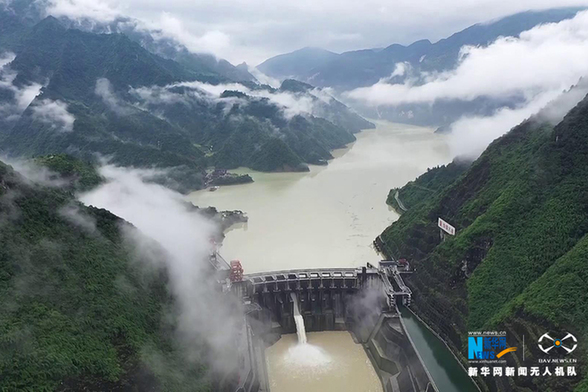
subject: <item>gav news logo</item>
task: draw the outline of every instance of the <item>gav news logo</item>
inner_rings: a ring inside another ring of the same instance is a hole
[[[489,361],[499,359],[509,352],[513,352],[518,349],[515,347],[508,347],[505,333],[491,332],[487,332],[483,333],[470,333],[470,335],[480,335],[478,336],[468,336],[468,360],[473,361],[480,360]]]
[[[540,350],[547,354],[553,349],[557,352],[561,352],[561,349],[566,350],[562,353],[568,354],[574,351],[577,347],[577,340],[575,336],[568,332],[562,339],[556,338],[552,338],[549,333],[545,333],[538,339],[538,346]]]

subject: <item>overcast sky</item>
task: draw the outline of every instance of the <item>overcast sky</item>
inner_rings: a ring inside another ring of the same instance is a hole
[[[387,46],[393,43],[407,44],[419,39],[426,38],[435,41],[460,30],[472,24],[531,9],[535,10],[568,6],[588,6],[588,0],[395,0],[270,0],[49,0],[53,5],[50,12],[55,15],[66,15],[72,17],[87,16],[107,21],[119,15],[130,16],[141,20],[146,26],[163,29],[165,33],[178,39],[192,50],[211,52],[234,63],[245,61],[253,66],[269,57],[308,46],[317,46],[337,52],[356,49]]]

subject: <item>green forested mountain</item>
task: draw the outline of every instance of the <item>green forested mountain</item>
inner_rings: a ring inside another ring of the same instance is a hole
[[[200,74],[220,78],[226,81],[251,82],[256,82],[255,77],[248,72],[250,71],[239,66],[235,66],[223,59],[219,59],[210,54],[202,53],[193,53],[177,42],[173,40],[161,38],[155,40],[151,34],[134,28],[134,24],[126,20],[118,20],[107,26],[106,31],[115,31],[126,35],[132,40],[138,43],[150,52],[157,54],[162,57],[176,61],[187,69]],[[94,27],[92,32],[99,32],[100,30]]]
[[[316,116],[324,118],[336,125],[346,129],[352,133],[356,133],[362,130],[374,128],[374,124],[366,120],[352,111],[350,111],[348,107],[331,96],[323,93],[319,90],[317,93],[319,96],[310,95],[313,102],[313,112]],[[292,79],[285,79],[278,90],[278,92],[292,93],[300,97],[310,96],[307,94],[316,90],[315,86]]]
[[[354,141],[353,133],[373,125],[352,112],[344,105],[325,94],[320,99],[306,90],[295,92],[288,88],[274,89],[248,81],[238,86],[251,94],[226,92],[219,95],[210,94],[206,89],[231,81],[209,68],[196,66],[195,59],[186,52],[181,63],[153,54],[123,34],[97,34],[66,28],[56,18],[48,17],[26,30],[12,48],[16,56],[2,71],[2,77],[8,82],[0,88],[0,103],[17,107],[27,94],[35,94],[34,86],[38,86],[40,92],[27,107],[3,117],[0,126],[0,146],[4,152],[16,155],[32,156],[67,152],[88,159],[95,158],[97,154],[110,158],[113,162],[129,166],[174,168],[170,175],[185,189],[196,189],[201,186],[203,169],[210,165],[226,168],[245,166],[261,170],[304,170],[307,163],[325,163],[331,156],[329,151]],[[305,110],[291,109],[278,98],[285,98],[295,106],[303,101]],[[274,149],[283,143],[287,148],[289,157],[280,157]]]
[[[206,53],[192,53],[184,46],[175,40],[161,36],[154,38],[153,33],[158,35],[159,31],[149,31],[137,27],[138,21],[128,17],[119,17],[110,22],[105,22],[83,18],[75,20],[63,16],[58,19],[62,25],[94,33],[122,33],[149,51],[164,58],[174,60],[189,70],[198,74],[203,78],[216,78],[227,81],[255,81],[254,77],[245,69],[233,65],[227,61]],[[18,50],[22,40],[30,28],[43,19],[51,2],[44,0],[11,0],[0,4],[0,50]]]
[[[424,199],[430,198],[445,188],[448,184],[453,182],[458,177],[467,170],[472,162],[465,160],[455,160],[448,165],[432,168],[415,180],[410,182],[401,188],[395,188],[390,191],[387,199],[387,203],[395,208],[395,210],[401,213],[420,203]],[[398,200],[402,203],[402,207],[399,205]]]
[[[468,331],[500,329],[507,331],[510,346],[521,347],[523,334],[528,342],[526,362],[536,360],[541,354],[534,343],[545,332],[572,332],[580,342],[588,341],[588,276],[588,239],[588,100],[588,96],[556,126],[529,120],[495,141],[469,169],[459,176],[453,165],[434,169],[399,191],[408,202],[408,211],[381,235],[388,256],[408,258],[417,271],[407,280],[414,293],[414,308],[447,340],[454,350],[466,355]],[[582,369],[578,378],[488,378],[481,380],[489,389],[495,391],[585,391],[588,386],[586,375],[588,361],[586,344],[580,344],[574,354]],[[441,242],[437,223],[438,216],[456,227],[457,235]],[[421,192],[432,181],[438,190],[427,194]]]
[[[137,89],[130,94],[129,99],[150,113],[156,113],[178,128],[187,130],[191,138],[206,154],[206,162],[222,168],[234,168],[240,166],[247,166],[257,170],[269,171],[278,170],[307,170],[305,163],[320,164],[331,158],[330,150],[341,147],[355,140],[353,134],[362,129],[371,128],[375,126],[352,112],[343,104],[331,97],[325,101],[310,93],[314,87],[294,81],[285,81],[280,89],[250,84],[230,87],[239,88],[244,91],[225,90],[218,96],[207,94],[196,85],[186,84]],[[280,107],[279,97],[284,95],[300,106],[312,106],[311,111],[317,115],[299,111],[288,112],[288,107]],[[281,156],[273,150],[279,146],[286,155]],[[293,85],[303,84],[295,91]]]
[[[211,391],[203,366],[196,364],[187,365],[169,333],[174,326],[169,317],[172,302],[165,271],[150,271],[124,239],[120,231],[131,226],[106,210],[83,206],[75,200],[70,188],[43,186],[27,181],[10,167],[0,162],[0,304],[0,390],[5,391],[82,391],[172,391]],[[87,165],[64,156],[45,157],[41,162],[64,173],[77,190],[101,179]],[[153,252],[162,249],[153,243]]]
[[[113,157],[116,163],[139,166],[183,167],[190,171],[197,171],[202,163],[203,153],[192,144],[184,131],[155,116],[140,110],[117,111],[116,102],[103,99],[97,93],[96,86],[98,78],[107,78],[111,91],[147,84],[166,84],[186,79],[194,80],[198,77],[178,64],[151,54],[122,34],[98,35],[65,28],[54,18],[48,17],[33,27],[23,39],[16,57],[9,65],[11,72],[17,72],[13,83],[17,88],[35,83],[44,84],[40,94],[31,103],[14,123],[5,124],[0,134],[2,149],[13,154],[29,156],[68,152],[87,158],[93,157],[95,153]],[[70,122],[68,127],[63,123],[68,117]],[[198,180],[191,185],[197,188]]]

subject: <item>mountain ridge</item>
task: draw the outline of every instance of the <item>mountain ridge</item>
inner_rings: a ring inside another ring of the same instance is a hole
[[[198,73],[172,60],[153,54],[124,34],[99,34],[68,28],[57,19],[49,16],[32,27],[27,35],[21,39],[15,58],[7,67],[16,75],[6,97],[0,96],[0,102],[12,103],[16,98],[15,91],[36,85],[40,86],[39,93],[21,114],[4,119],[8,122],[0,134],[4,151],[8,154],[30,156],[60,153],[71,153],[84,159],[96,159],[96,154],[108,157],[116,164],[143,167],[175,168],[170,174],[183,192],[203,187],[206,167],[232,168],[247,166],[260,170],[307,170],[306,164],[325,164],[331,157],[330,150],[341,147],[355,140],[353,133],[373,126],[340,102],[308,85],[302,88],[296,83],[286,81],[281,90],[248,81],[226,87],[246,91],[238,93],[212,93],[228,81],[223,76]],[[258,153],[259,148],[277,148],[281,143],[267,143],[274,138],[281,139],[293,155],[279,164],[279,153]],[[294,104],[292,115],[287,104]]]
[[[418,71],[442,71],[455,67],[461,47],[465,45],[480,45],[485,46],[500,36],[514,36],[539,24],[559,21],[573,17],[577,12],[586,8],[556,8],[543,11],[528,11],[508,16],[486,23],[478,23],[433,43],[426,39],[418,40],[409,45],[392,44],[382,50],[366,49],[345,52],[331,57],[328,62],[320,61],[313,62],[309,59],[304,59],[313,66],[308,67],[299,67],[302,71],[294,75],[281,75],[279,70],[285,62],[289,62],[292,69],[297,68],[297,55],[303,49],[269,58],[257,67],[270,77],[288,76],[304,82],[310,81],[318,87],[331,87],[339,92],[372,85],[382,78],[390,76],[397,62],[407,61]]]

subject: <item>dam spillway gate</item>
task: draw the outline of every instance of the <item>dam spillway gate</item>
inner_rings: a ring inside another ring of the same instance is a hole
[[[395,261],[382,261],[377,268],[369,264],[360,268],[300,269],[243,275],[240,281],[231,283],[230,290],[242,299],[247,312],[248,346],[250,362],[257,360],[257,364],[250,363],[246,365],[240,378],[248,381],[232,391],[245,392],[269,392],[269,386],[263,353],[265,349],[279,340],[282,334],[296,333],[295,313],[302,316],[306,331],[348,330],[355,342],[363,346],[381,380],[385,392],[435,392],[437,388],[416,350],[400,316],[397,305],[410,305],[412,293],[402,280],[401,275],[410,272],[409,265],[402,265]]]
[[[347,268],[345,269],[295,270],[246,275],[236,289],[244,299],[258,304],[269,313],[266,317],[270,317],[274,329],[279,329],[278,333],[296,333],[296,326],[293,319],[293,306],[291,293],[295,293],[298,300],[300,312],[303,317],[307,331],[347,330],[350,320],[349,305],[361,290],[382,290],[382,281],[377,270],[365,268],[361,269]]]

